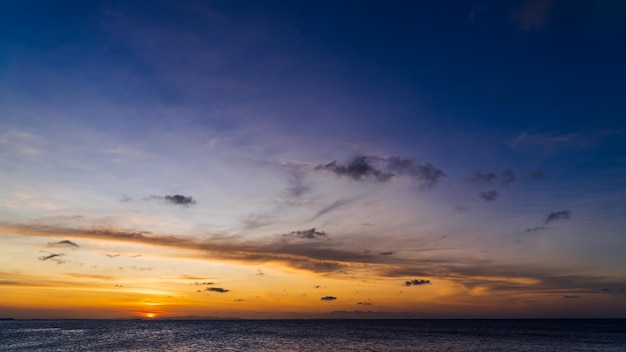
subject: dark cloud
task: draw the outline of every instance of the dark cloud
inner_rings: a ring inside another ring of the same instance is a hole
[[[205,291],[221,293],[225,293],[230,292],[230,290],[218,287],[209,287],[205,289]]]
[[[537,226],[539,227],[528,228],[523,232],[532,232],[534,233],[542,231],[547,229],[547,227],[543,226]]]
[[[576,295],[567,295],[562,297],[564,299],[576,299],[580,297]]]
[[[38,258],[39,260],[44,261],[55,258],[63,256],[65,256],[65,254],[63,253],[53,253],[46,256],[42,256]]]
[[[316,231],[315,227],[307,230],[293,231],[287,234],[284,234],[283,237],[306,239],[310,239],[325,238],[328,236],[325,232],[321,231]]]
[[[202,285],[206,285],[206,286],[210,285],[214,285],[214,282],[195,282],[196,287],[197,286]]]
[[[77,244],[69,240],[63,240],[61,241],[48,243],[48,246],[51,247],[70,247],[77,248],[80,246]]]
[[[512,170],[508,169],[509,170],[505,170],[502,175],[502,183],[506,185],[508,185],[514,182],[516,179],[517,178],[515,174]]]
[[[480,170],[477,171],[476,170],[470,179],[470,181],[471,181],[475,183],[490,183],[496,178],[496,174],[492,172],[484,173]]]
[[[364,301],[366,302],[359,302],[356,304],[360,305],[364,305],[369,306],[373,305],[373,303],[368,301]]]
[[[105,254],[106,256],[112,258],[118,257],[122,254]]]
[[[420,279],[413,279],[415,280],[404,281],[406,282],[402,285],[405,286],[417,286],[422,285],[431,284],[431,282],[430,280]]]
[[[322,299],[320,300],[327,301],[333,301],[337,299],[337,297],[333,296],[325,296],[320,298]]]
[[[544,221],[546,224],[554,221],[561,220],[566,220],[570,219],[572,213],[568,210],[562,210],[560,211],[553,211],[549,213],[546,217]]]
[[[398,174],[401,174],[413,176],[422,182],[422,186],[431,187],[438,183],[441,177],[445,176],[445,174],[442,170],[437,168],[430,163],[420,164],[417,163],[412,160],[396,157],[390,157],[381,159],[386,162],[389,170]]]
[[[418,180],[422,187],[431,187],[438,183],[441,177],[445,176],[445,173],[430,163],[420,164],[412,160],[395,156],[388,157],[358,155],[344,165],[334,161],[328,164],[316,166],[315,170],[324,170],[333,172],[340,176],[346,176],[358,181],[367,178],[382,182],[387,181],[397,175],[406,175],[411,176]]]
[[[483,200],[488,201],[495,201],[499,195],[499,193],[498,192],[494,190],[489,190],[491,191],[480,192],[479,195]]]
[[[65,256],[65,253],[51,253],[51,254],[39,257],[38,260],[42,261],[46,261],[50,260],[56,262],[57,264],[61,264],[66,263],[66,261],[62,259],[59,259],[64,256]]]
[[[540,170],[535,170],[537,171],[532,171],[530,174],[531,179],[536,181],[545,179],[546,177],[546,175],[544,171]]]
[[[602,288],[601,291],[604,292],[610,292],[613,291],[609,288]]]
[[[320,165],[315,168],[317,170],[325,170],[333,172],[340,176],[346,176],[358,181],[364,178],[372,178],[380,182],[389,180],[393,175],[393,174],[385,172],[377,168],[372,164],[372,160],[370,157],[361,155],[355,157],[346,164],[344,165],[340,164],[336,161],[334,161],[325,165]]]
[[[192,196],[187,196],[176,194],[174,195],[167,195],[163,196],[155,195],[151,195],[144,199],[149,200],[161,200],[171,204],[185,206],[187,207],[196,203]]]
[[[396,252],[390,251],[388,252],[380,252],[379,255],[384,256],[390,256],[394,254]]]

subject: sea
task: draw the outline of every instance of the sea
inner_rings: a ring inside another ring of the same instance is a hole
[[[447,320],[186,320],[26,320],[0,321],[0,351],[236,351],[534,351],[626,351],[626,319],[510,320]]]

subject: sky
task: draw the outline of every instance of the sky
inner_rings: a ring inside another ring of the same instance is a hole
[[[2,1],[0,10],[0,318],[116,318],[227,317],[250,318],[575,318],[626,317],[626,83],[626,3],[618,0],[318,1]]]

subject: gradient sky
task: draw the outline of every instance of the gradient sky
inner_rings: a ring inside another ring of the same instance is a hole
[[[255,318],[378,317],[626,317],[626,21],[626,2],[569,0],[381,1],[2,1],[0,11],[0,318],[89,318],[202,316]]]

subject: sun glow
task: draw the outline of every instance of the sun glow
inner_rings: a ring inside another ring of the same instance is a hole
[[[149,318],[155,318],[157,315],[154,313],[144,313],[144,315],[143,313],[144,317]]]

